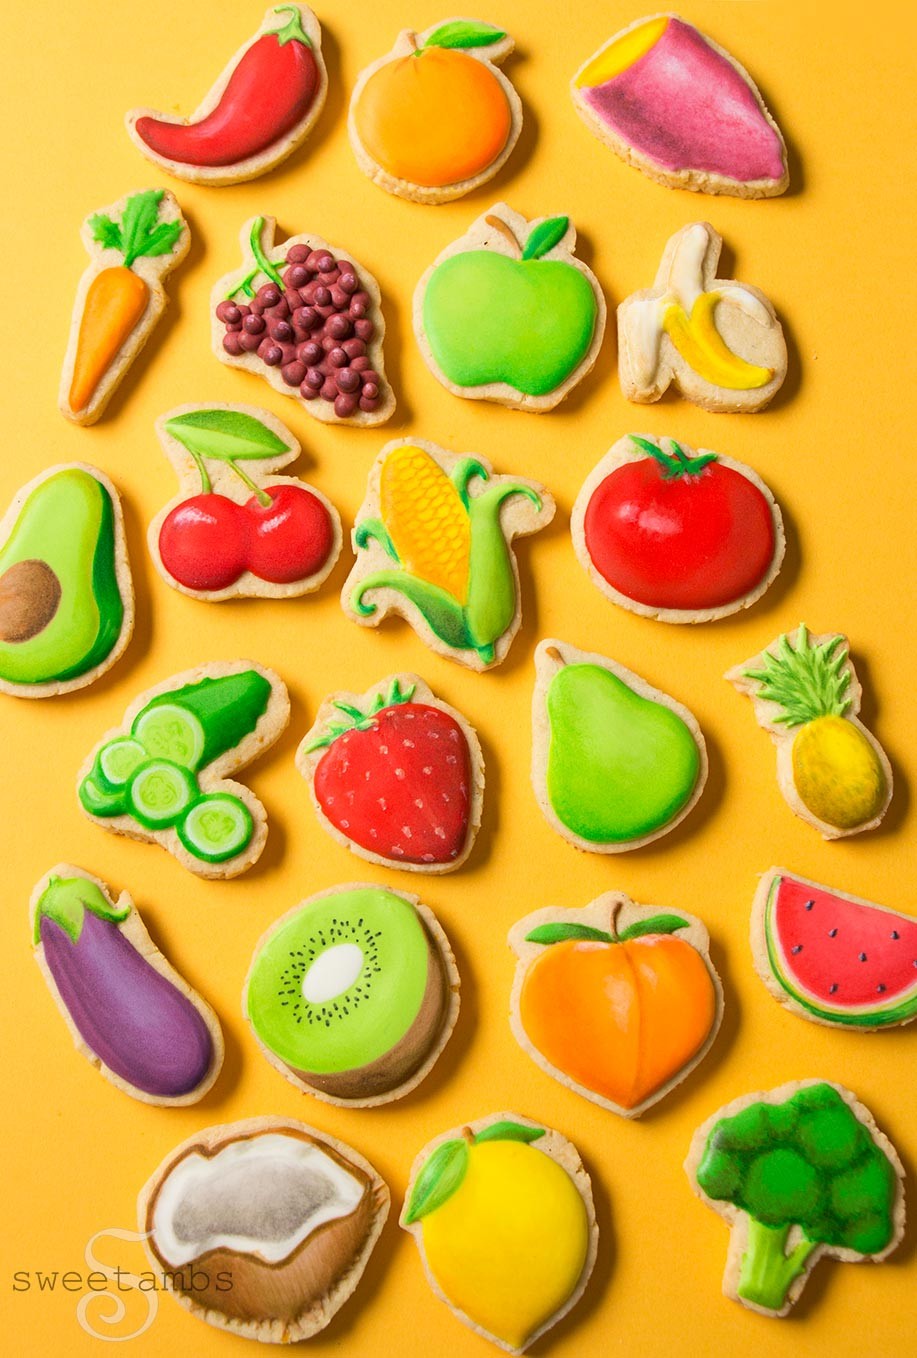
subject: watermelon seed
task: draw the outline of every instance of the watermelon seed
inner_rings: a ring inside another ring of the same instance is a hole
[[[804,907],[806,911],[810,911],[814,908],[814,904],[815,904],[814,900],[810,900],[806,902]]]
[[[859,961],[863,962],[867,961],[867,956],[864,951],[859,954]]]
[[[886,989],[885,984],[879,983],[876,988],[878,993],[884,993]]]
[[[833,983],[829,988],[829,993],[832,994],[836,993],[838,989],[837,983]]]
[[[836,927],[828,931],[828,936],[832,938],[836,936],[838,931]]]
[[[891,932],[891,939],[896,940],[900,938],[898,931],[893,929]]]
[[[802,945],[796,944],[791,949],[791,954],[795,955],[799,954],[802,950]]]

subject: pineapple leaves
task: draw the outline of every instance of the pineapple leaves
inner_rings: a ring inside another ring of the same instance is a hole
[[[835,635],[813,646],[806,626],[800,625],[795,649],[785,633],[779,638],[773,651],[764,651],[762,669],[744,671],[744,677],[755,681],[758,685],[757,698],[777,704],[783,711],[773,721],[790,727],[801,726],[827,715],[843,717],[852,705],[849,695],[850,675],[847,646],[842,635]]]

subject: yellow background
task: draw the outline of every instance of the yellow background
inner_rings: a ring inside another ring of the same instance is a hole
[[[450,15],[430,0],[319,5],[330,77],[329,101],[309,142],[264,181],[216,190],[168,182],[131,145],[121,120],[132,105],[188,113],[263,14],[258,0],[62,0],[6,6],[4,273],[4,430],[0,500],[48,465],[81,458],[102,467],[122,490],[138,607],[135,635],[123,660],[91,690],[39,704],[2,697],[4,1108],[2,1267],[3,1348],[18,1355],[98,1352],[76,1321],[77,1293],[12,1292],[13,1270],[83,1270],[86,1241],[104,1227],[134,1228],[138,1188],[176,1143],[205,1125],[266,1112],[299,1117],[350,1142],[374,1162],[393,1189],[393,1213],[357,1295],[311,1348],[315,1353],[480,1356],[489,1350],[434,1298],[396,1218],[412,1157],[432,1135],[504,1107],[543,1119],[574,1138],[593,1177],[601,1235],[599,1262],[582,1304],[536,1351],[699,1355],[894,1352],[914,1342],[915,1231],[883,1267],[819,1264],[791,1321],[761,1319],[720,1296],[728,1231],[692,1194],[681,1166],[694,1127],[729,1098],[799,1077],[825,1076],[853,1087],[898,1146],[915,1186],[917,1028],[874,1035],[828,1031],[781,1011],[754,974],[746,936],[756,875],[774,863],[895,907],[915,909],[913,564],[915,483],[912,406],[913,169],[904,140],[915,106],[905,6],[684,0],[680,10],[749,66],[789,141],[792,184],[786,197],[764,203],[694,196],[654,185],[590,137],[566,92],[571,72],[610,35],[642,13],[638,3],[493,0],[470,9],[514,33],[519,48],[506,67],[526,107],[521,141],[501,175],[472,197],[435,209],[388,197],[358,171],[346,137],[346,98],[361,68],[387,50],[402,23],[425,27]],[[555,525],[521,547],[525,625],[500,670],[478,676],[428,652],[402,622],[364,631],[343,617],[337,598],[351,559],[348,548],[320,596],[294,602],[199,604],[164,586],[146,553],[146,524],[176,488],[151,426],[165,408],[209,399],[260,404],[288,423],[306,449],[298,470],[334,499],[350,527],[371,463],[386,439],[408,433],[488,456],[499,468],[544,480],[559,500]],[[666,237],[688,221],[708,217],[726,240],[726,266],[770,296],[787,329],[790,376],[771,409],[758,416],[711,416],[673,397],[645,409],[627,405],[618,389],[612,326],[594,372],[557,412],[540,418],[451,397],[425,369],[410,329],[411,294],[422,269],[482,211],[503,197],[529,217],[569,212],[611,305],[652,281]],[[459,1029],[431,1077],[410,1097],[383,1110],[338,1110],[296,1092],[259,1055],[240,1015],[240,989],[254,943],[271,921],[312,892],[356,878],[420,890],[453,941],[464,981]],[[627,1124],[551,1081],[514,1044],[505,1015],[514,962],[504,938],[516,918],[547,903],[578,908],[609,887],[705,918],[727,995],[724,1027],[709,1057],[682,1088],[639,1123]],[[73,786],[83,756],[139,692],[189,665],[244,655],[276,667],[291,688],[292,726],[247,777],[269,811],[269,844],[257,868],[232,883],[198,881],[161,850],[106,834],[80,814]],[[748,461],[776,492],[790,531],[781,579],[749,614],[697,629],[660,626],[611,606],[589,583],[570,549],[568,511],[585,474],[626,431],[666,434]],[[25,903],[38,876],[65,858],[130,891],[165,954],[218,1010],[227,1038],[226,1066],[213,1092],[190,1110],[151,1109],[120,1094],[76,1055],[29,953]],[[362,864],[319,828],[292,756],[323,695],[336,688],[361,690],[396,669],[416,670],[479,729],[488,767],[484,826],[469,865],[452,877],[423,879]],[[609,858],[577,853],[542,822],[528,782],[532,651],[541,635],[605,652],[686,703],[699,719],[710,748],[710,782],[697,809],[676,832],[645,850]],[[381,282],[387,326],[386,365],[399,399],[393,423],[376,431],[325,428],[263,382],[220,365],[209,350],[208,295],[213,280],[239,264],[238,227],[255,212],[277,215],[282,232],[313,231],[351,251]],[[791,814],[776,788],[773,745],[721,673],[800,621],[849,634],[866,695],[862,715],[895,764],[895,798],[880,832],[828,845]],[[97,427],[81,430],[59,417],[55,398],[74,288],[85,263],[78,227],[86,214],[132,190],[165,183],[175,191],[194,233],[190,257],[168,281],[169,313]],[[203,1326],[165,1297],[153,1325],[127,1353],[242,1354],[243,1341]],[[139,1246],[107,1241],[97,1255],[134,1271],[146,1265]]]

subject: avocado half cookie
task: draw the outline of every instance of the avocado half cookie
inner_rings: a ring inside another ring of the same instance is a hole
[[[134,621],[134,598],[119,495],[111,481],[100,471],[83,463],[66,463],[47,469],[18,490],[0,526],[0,691],[27,698],[50,697],[87,686],[113,666],[129,643]]]
[[[369,884],[353,883],[323,891],[301,903],[275,923],[257,944],[243,993],[243,1010],[268,1061],[296,1086],[333,1104],[358,1107],[376,1106],[404,1096],[425,1078],[447,1043],[459,1014],[459,976],[449,943],[433,913],[414,896]]]

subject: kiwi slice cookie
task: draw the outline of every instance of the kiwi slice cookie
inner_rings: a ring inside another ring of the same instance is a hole
[[[442,1050],[454,1026],[459,1009],[459,979],[451,949],[435,917],[416,897],[371,885],[353,884],[331,889],[305,901],[277,921],[257,945],[245,986],[243,1008],[264,1054],[292,1083],[331,1102],[357,1106],[387,1102],[405,1094],[424,1078]]]

